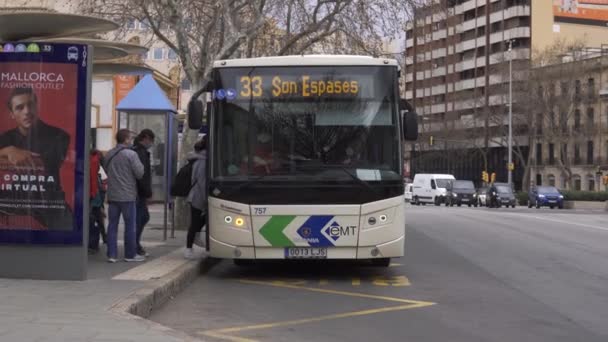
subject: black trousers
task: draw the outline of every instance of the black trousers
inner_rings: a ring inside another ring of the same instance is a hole
[[[206,223],[206,215],[200,210],[196,208],[191,206],[191,221],[187,236],[187,248],[192,248],[196,234],[201,231],[203,227]]]

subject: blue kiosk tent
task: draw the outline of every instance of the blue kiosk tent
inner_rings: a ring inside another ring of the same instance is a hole
[[[152,188],[154,193],[151,202],[164,203],[164,226],[166,239],[168,210],[171,204],[170,188],[173,176],[177,171],[178,127],[178,122],[175,109],[163,91],[151,75],[144,76],[125,98],[116,107],[118,114],[118,129],[126,128],[134,132],[139,132],[145,128],[151,129],[156,135],[154,146],[150,149],[151,159]]]

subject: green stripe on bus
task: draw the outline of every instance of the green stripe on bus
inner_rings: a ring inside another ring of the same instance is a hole
[[[273,247],[285,247],[294,246],[294,244],[282,231],[294,220],[296,216],[272,216],[270,220],[261,228],[259,232]]]

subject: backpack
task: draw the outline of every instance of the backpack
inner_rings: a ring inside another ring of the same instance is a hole
[[[192,178],[193,166],[195,162],[189,160],[185,165],[181,167],[175,177],[171,186],[170,192],[171,196],[176,197],[187,197],[192,189],[196,183],[192,184]]]

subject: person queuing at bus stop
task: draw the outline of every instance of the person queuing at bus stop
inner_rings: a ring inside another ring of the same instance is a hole
[[[135,151],[130,148],[131,142],[131,131],[121,128],[116,135],[117,146],[108,152],[104,161],[104,167],[108,176],[108,213],[109,219],[107,237],[107,252],[108,262],[113,263],[117,261],[118,252],[117,243],[118,224],[121,214],[125,223],[124,232],[124,256],[126,262],[138,262],[145,261],[145,257],[136,254],[136,216],[137,180],[142,178],[144,174],[144,167]]]
[[[93,149],[90,152],[90,156],[89,160],[90,164],[90,176],[89,180],[90,184],[89,188],[90,192],[89,196],[90,200],[89,223],[89,236],[88,249],[90,254],[94,254],[98,252],[99,248],[100,235],[104,243],[107,243],[105,231],[103,205],[105,198],[105,194],[100,173],[101,171],[101,165],[103,157],[100,151]]]
[[[155,135],[151,129],[143,129],[135,139],[133,149],[137,154],[144,167],[144,173],[142,178],[137,181],[136,231],[136,242],[137,254],[143,256],[149,256],[149,254],[143,247],[141,243],[141,239],[144,228],[150,219],[148,203],[153,194],[152,190],[151,171],[151,156],[149,150],[154,145]]]
[[[187,242],[184,257],[190,259],[194,257],[193,246],[198,232],[199,234],[206,223],[207,215],[207,192],[206,171],[207,149],[207,137],[206,135],[194,145],[194,151],[189,153],[188,160],[194,163],[192,167],[192,177],[191,181],[192,187],[187,197],[189,203],[191,208],[191,221],[187,236]],[[197,241],[197,245],[202,245],[201,241]]]

